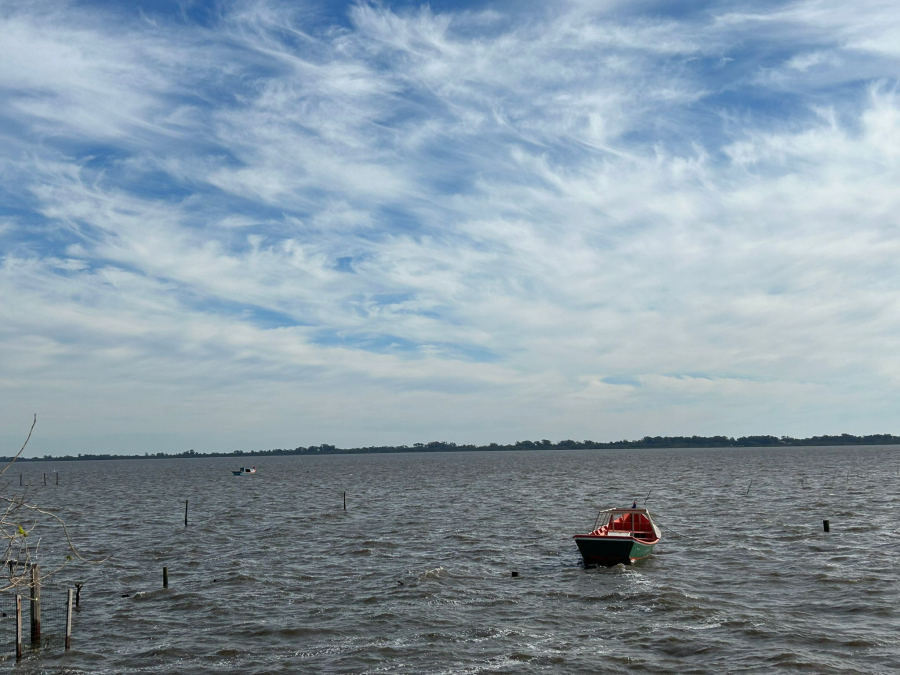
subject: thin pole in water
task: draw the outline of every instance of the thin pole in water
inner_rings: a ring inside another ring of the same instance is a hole
[[[22,599],[21,595],[16,595],[15,601],[16,621],[16,661],[20,660],[22,657]]]
[[[185,499],[185,507],[184,524],[186,528],[188,525],[188,506],[189,500]]]
[[[168,588],[168,569],[167,567],[163,567],[163,588],[166,589]]]
[[[40,569],[38,565],[33,565],[31,569],[31,583],[32,587],[31,608],[31,643],[39,643],[41,638],[41,584]]]
[[[68,651],[71,647],[72,618],[73,606],[73,591],[70,587],[67,591],[66,618],[65,635],[65,650]]]
[[[830,524],[829,520],[823,520],[823,524],[824,530],[826,533],[830,532]]]
[[[343,510],[345,511],[347,510],[346,503],[346,493],[344,490],[343,495]]]
[[[750,490],[752,486],[752,480],[751,480],[747,490],[744,496],[749,495]]]

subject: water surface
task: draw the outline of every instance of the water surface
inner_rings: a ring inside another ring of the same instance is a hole
[[[230,475],[247,458],[21,463],[11,471],[14,484],[23,472],[33,500],[59,510],[86,556],[110,555],[104,565],[71,564],[45,590],[45,597],[76,581],[84,583],[71,653],[50,648],[27,654],[19,673],[407,673],[411,674],[542,673],[887,673],[900,671],[896,640],[900,538],[897,531],[900,453],[893,447],[840,448],[619,450],[413,454],[254,458],[259,473],[248,478]],[[664,534],[652,557],[627,568],[584,569],[571,535],[590,530],[598,509],[644,501]],[[56,532],[48,529],[41,546],[50,552],[61,548]],[[162,566],[170,569],[170,589],[161,589]],[[190,499],[189,527],[183,525],[184,499]],[[831,533],[823,533],[822,519],[831,521]]]

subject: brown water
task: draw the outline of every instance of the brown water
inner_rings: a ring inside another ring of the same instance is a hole
[[[30,489],[34,501],[60,509],[85,554],[110,553],[104,565],[71,564],[44,595],[77,581],[85,582],[71,653],[52,648],[28,653],[18,671],[25,673],[529,673],[900,673],[900,650],[897,646],[900,448],[834,448],[516,452],[256,458],[257,476],[236,478],[229,473],[247,459],[153,460],[20,464],[13,471],[38,484],[43,472],[61,471],[62,484]],[[641,501],[650,492],[647,503],[664,535],[652,557],[630,567],[584,569],[571,535],[589,530],[598,509]],[[6,621],[2,649],[9,660],[13,642]],[[42,549],[61,549],[52,531],[45,534]],[[170,568],[170,589],[161,589],[162,566]],[[190,499],[190,527],[182,525],[184,500]],[[831,520],[831,533],[823,533],[822,519]]]

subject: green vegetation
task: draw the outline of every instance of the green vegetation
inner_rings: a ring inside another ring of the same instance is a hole
[[[388,453],[431,452],[488,451],[629,448],[639,449],[654,448],[717,448],[863,445],[900,445],[900,437],[887,434],[860,436],[842,434],[817,436],[798,439],[785,436],[748,436],[737,438],[721,436],[705,437],[698,436],[652,437],[647,436],[639,440],[625,440],[609,442],[564,440],[554,443],[546,439],[538,441],[525,440],[505,445],[494,443],[486,445],[458,444],[451,442],[436,441],[395,446],[377,446],[343,449],[327,444],[289,449],[279,449],[203,453],[190,450],[178,453],[159,452],[154,454],[134,455],[88,454],[57,456],[46,455],[40,458],[18,459],[24,461],[61,460],[65,461],[119,459],[147,459],[297,455]]]

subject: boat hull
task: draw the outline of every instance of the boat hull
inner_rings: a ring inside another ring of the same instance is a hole
[[[576,543],[586,565],[612,566],[618,564],[630,564],[638,560],[648,557],[652,552],[658,540],[649,542],[629,537],[587,536],[575,536]]]

